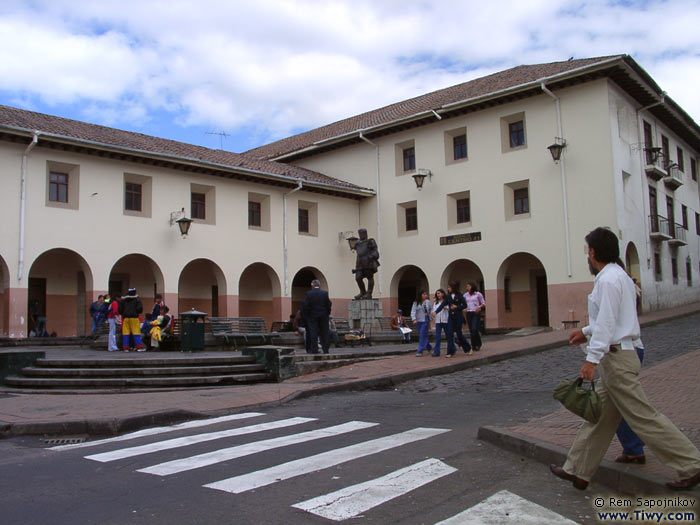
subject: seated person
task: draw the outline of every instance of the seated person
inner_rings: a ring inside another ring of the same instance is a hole
[[[144,350],[150,348],[151,344],[150,332],[152,328],[151,323],[152,319],[152,315],[149,313],[145,314],[145,319],[141,325],[142,343],[145,347]]]
[[[403,343],[409,343],[411,336],[411,329],[407,327],[406,322],[402,314],[402,310],[398,308],[396,315],[392,316],[390,320],[390,327],[394,330],[398,330],[402,332],[403,336]]]

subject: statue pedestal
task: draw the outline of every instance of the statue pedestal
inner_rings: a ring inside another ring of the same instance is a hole
[[[350,324],[355,329],[363,329],[368,330],[372,326],[378,329],[379,325],[375,319],[382,316],[382,306],[379,299],[361,299],[359,300],[352,300],[349,304],[349,312]]]

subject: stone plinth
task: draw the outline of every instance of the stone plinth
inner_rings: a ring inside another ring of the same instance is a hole
[[[382,316],[382,307],[380,299],[363,299],[361,300],[352,300],[349,304],[348,308],[350,325],[355,329],[364,329],[368,331],[371,326],[379,328],[378,322],[375,319]]]

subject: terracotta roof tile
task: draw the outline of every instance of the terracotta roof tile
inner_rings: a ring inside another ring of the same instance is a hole
[[[253,158],[222,150],[216,150],[180,142],[88,123],[0,105],[0,131],[3,127],[17,128],[30,132],[37,131],[65,138],[91,142],[108,147],[126,148],[147,154],[166,155],[177,159],[198,161],[230,168],[240,168],[258,171],[272,175],[280,175],[352,190],[362,190],[366,189],[347,182],[324,175],[314,171],[286,164]]]
[[[625,55],[607,56],[533,65],[523,65],[396,103],[377,109],[249,150],[243,154],[248,157],[260,159],[270,159],[311,146],[316,142],[365,129],[442,107],[448,104],[486,95],[560,73],[562,73],[615,58],[621,58]]]

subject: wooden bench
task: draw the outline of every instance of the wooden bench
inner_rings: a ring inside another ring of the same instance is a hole
[[[264,318],[254,317],[231,318],[213,317],[208,318],[212,335],[222,340],[227,344],[232,344],[237,348],[240,342],[244,346],[250,346],[252,339],[259,339],[263,342],[255,344],[272,344],[274,339],[279,338],[279,334],[268,332]]]
[[[271,324],[270,332],[294,332],[293,324],[291,321],[276,321]]]
[[[157,350],[162,351],[181,351],[181,319],[177,318],[173,318],[171,324],[171,328],[164,333],[161,331],[161,340]]]
[[[367,343],[369,343],[369,339],[365,335],[365,331],[353,329],[350,325],[348,319],[342,318],[336,318],[334,317],[330,320],[333,326],[337,337],[335,345],[337,349],[339,342],[345,345],[349,344],[354,347],[356,342],[363,346]]]
[[[393,329],[391,326],[391,317],[377,317],[376,319],[379,325],[380,331],[392,331]]]

